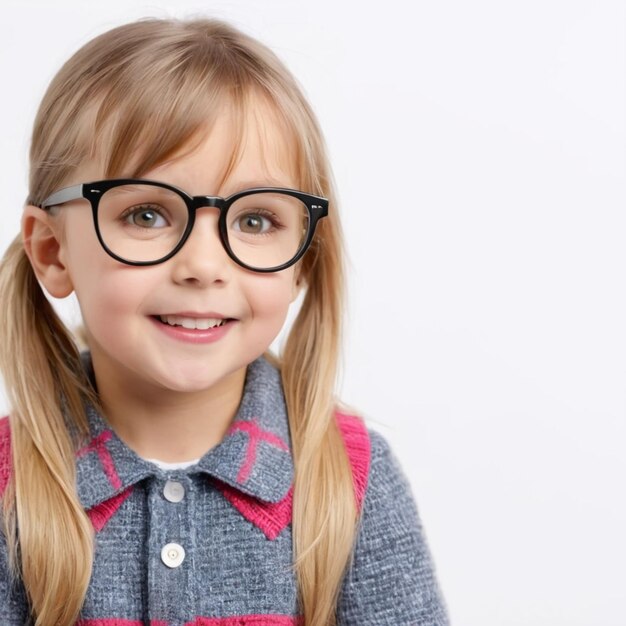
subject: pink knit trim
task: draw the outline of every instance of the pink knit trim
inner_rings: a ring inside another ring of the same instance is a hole
[[[265,615],[253,614],[251,615],[237,616],[222,618],[197,617],[195,621],[185,623],[185,626],[303,626],[303,619],[299,616],[294,617],[281,615]]]
[[[121,619],[117,617],[106,617],[103,619],[81,619],[76,622],[76,626],[144,626],[144,624],[141,620],[131,619]],[[150,626],[168,626],[168,623],[160,619],[154,620],[150,620]]]
[[[285,451],[289,451],[287,444],[278,436],[268,431],[265,431],[259,427],[255,417],[250,421],[238,421],[232,424],[228,431],[228,435],[238,431],[243,431],[248,433],[249,439],[246,452],[246,456],[237,476],[237,482],[241,484],[245,482],[249,476],[256,460],[256,452],[259,441],[266,441]]]
[[[9,420],[8,417],[0,418],[0,497],[3,495],[11,475],[12,466],[11,453],[11,444]]]
[[[363,420],[357,416],[352,415],[336,411],[336,419],[344,440],[347,452],[351,463],[356,501],[360,512],[367,487],[370,466],[371,450],[369,434]]]
[[[194,620],[186,623],[185,626],[303,626],[304,622],[301,616],[268,615],[252,614],[251,615],[235,616],[222,618],[208,617],[198,617]],[[79,620],[75,626],[143,626],[144,621],[115,618],[105,618],[103,619],[87,619]],[[167,622],[160,620],[150,620],[150,626],[168,626]]]
[[[259,500],[252,496],[245,494],[225,483],[216,480],[218,487],[224,496],[245,518],[256,526],[271,540],[275,540],[278,536],[291,521],[292,514],[293,485],[282,500],[276,503],[270,503]]]
[[[123,503],[132,493],[133,487],[131,486],[114,497],[93,507],[86,512],[91,521],[96,532],[100,532],[117,511]]]
[[[99,435],[93,438],[91,442],[77,452],[78,458],[89,452],[95,451],[98,455],[101,463],[110,483],[114,489],[119,489],[122,485],[120,478],[116,471],[112,457],[106,445],[113,435],[110,430],[105,430]]]

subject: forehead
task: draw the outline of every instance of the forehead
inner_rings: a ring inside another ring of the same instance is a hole
[[[273,186],[298,187],[295,153],[297,149],[293,134],[276,108],[264,97],[254,95],[246,100],[242,107],[231,101],[224,102],[216,113],[211,123],[199,128],[187,142],[161,163],[147,171],[138,173],[143,177],[163,179],[181,187],[193,194],[229,195],[245,187],[258,186]]]

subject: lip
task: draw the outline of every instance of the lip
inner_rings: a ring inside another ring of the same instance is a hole
[[[181,326],[174,326],[161,322],[158,316],[150,316],[149,318],[156,328],[166,336],[177,341],[194,344],[208,344],[217,342],[227,334],[237,321],[236,319],[226,318],[222,315],[212,313],[194,314],[184,313],[168,314],[197,318],[211,317],[215,319],[228,319],[223,325],[207,329],[188,329]]]
[[[164,313],[154,314],[154,317],[165,316],[174,316],[187,317],[197,319],[204,319],[208,318],[215,319],[233,319],[220,313],[212,312],[200,312],[185,311],[181,312],[170,312]]]

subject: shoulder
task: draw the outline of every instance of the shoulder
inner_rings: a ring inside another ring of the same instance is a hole
[[[338,605],[338,626],[352,626],[412,624],[418,626],[448,626],[447,611],[437,581],[434,563],[428,546],[411,485],[385,435],[366,427],[369,444],[369,466],[368,477],[352,560],[345,576]]]
[[[407,501],[403,503],[411,508],[415,508],[410,485],[388,441],[383,435],[367,426],[362,418],[354,414],[340,411],[336,411],[336,418],[350,461],[353,473],[356,494],[358,503],[361,509],[367,493],[368,511],[383,503],[381,499],[390,494],[402,494]]]
[[[383,435],[367,426],[362,418],[357,415],[337,410],[336,415],[337,423],[341,432],[351,465],[353,473],[357,498],[361,507],[366,494],[370,510],[381,497],[399,487],[405,495],[411,495],[411,489],[402,469],[387,440]],[[414,504],[411,496],[409,506]]]
[[[388,506],[392,501],[396,509],[402,509],[405,513],[407,518],[415,518],[418,522],[416,506],[411,486],[403,469],[389,442],[384,435],[368,427],[368,432],[370,440],[370,471],[366,498],[367,512],[370,513],[382,506]]]
[[[415,531],[421,530],[421,524],[412,488],[404,471],[387,438],[376,430],[367,427],[368,438],[370,443],[369,468],[367,486],[364,499],[360,531],[363,540],[380,535],[382,540],[395,530],[397,534],[415,535]],[[394,528],[389,527],[390,522],[394,524]]]
[[[0,420],[0,498],[2,497],[10,476],[11,468],[11,448],[10,427],[8,417],[2,417]]]

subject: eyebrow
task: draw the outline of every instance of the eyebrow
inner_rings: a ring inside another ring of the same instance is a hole
[[[244,190],[256,188],[269,187],[296,189],[298,188],[283,181],[279,181],[273,178],[266,178],[264,179],[257,179],[244,181],[240,183],[235,187],[226,186],[226,191],[230,192],[224,195],[229,196]]]

